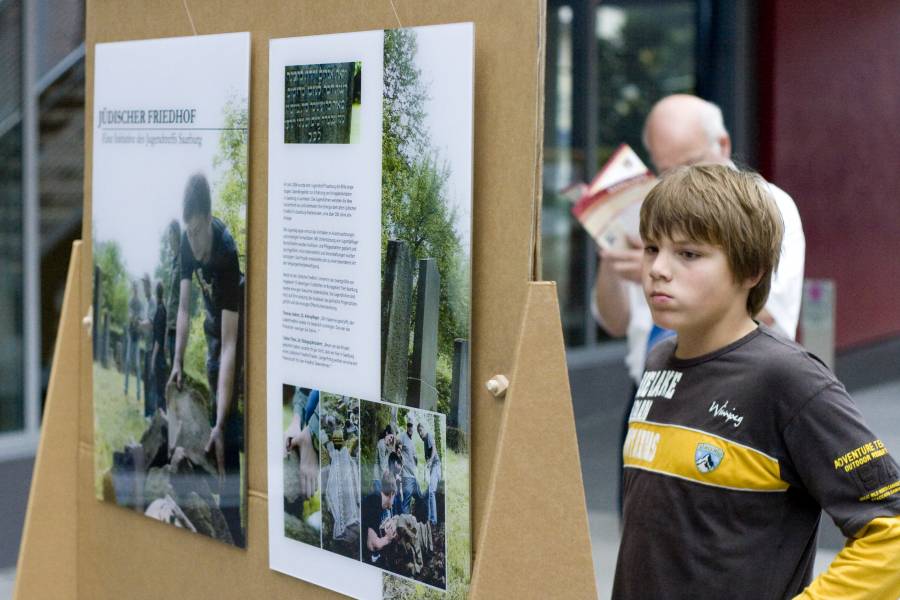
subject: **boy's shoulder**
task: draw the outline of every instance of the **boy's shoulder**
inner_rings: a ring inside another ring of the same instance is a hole
[[[672,369],[679,370],[699,367],[705,375],[719,378],[724,377],[739,380],[746,386],[766,391],[767,397],[780,399],[784,402],[797,407],[824,389],[833,386],[842,386],[832,372],[822,361],[799,344],[763,324],[757,330],[734,343],[697,359],[681,360],[674,357],[678,338],[668,339],[660,343],[652,350],[647,362],[647,369]]]
[[[802,401],[810,398],[825,388],[841,385],[831,370],[820,359],[798,343],[767,327],[760,326],[759,343],[752,353],[759,365],[760,374],[767,385],[776,390],[782,390],[786,397]]]

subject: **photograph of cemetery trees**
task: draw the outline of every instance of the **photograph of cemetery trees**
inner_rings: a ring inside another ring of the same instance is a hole
[[[446,512],[447,568],[445,583],[448,598],[466,597],[470,564],[469,472],[469,359],[471,283],[471,129],[459,125],[470,121],[454,118],[458,110],[471,110],[470,85],[463,75],[471,65],[458,65],[437,30],[425,27],[384,31],[384,83],[382,141],[382,246],[381,401],[445,415],[446,434],[440,433],[443,470],[440,498]],[[387,578],[384,589],[401,598],[425,590],[402,592],[409,583]],[[365,438],[363,460],[367,460]]]
[[[246,538],[245,484],[243,311],[246,262],[247,144],[247,100],[233,97],[223,102],[223,130],[204,134],[202,143],[192,148],[189,161],[178,153],[181,148],[143,148],[120,181],[131,183],[128,189],[95,189],[93,200],[93,371],[96,496],[156,519],[242,547]],[[227,415],[217,424],[218,381],[230,382]],[[195,256],[203,246],[209,248],[203,262]],[[225,332],[224,321],[236,323],[236,331]],[[234,361],[222,359],[226,350]]]

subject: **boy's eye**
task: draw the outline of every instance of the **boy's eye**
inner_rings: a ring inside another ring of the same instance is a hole
[[[644,253],[647,254],[654,255],[658,252],[658,248],[656,246],[648,244],[644,246]]]
[[[692,260],[697,258],[701,255],[697,253],[689,250],[682,250],[681,252],[680,250],[680,255],[684,258],[688,260]]]

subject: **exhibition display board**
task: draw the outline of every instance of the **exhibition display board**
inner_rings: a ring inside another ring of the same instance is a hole
[[[92,97],[96,43],[246,31],[250,33],[249,197],[247,202],[246,333],[246,478],[246,550],[164,526],[95,498],[92,351],[90,332],[81,326],[92,305],[92,248],[86,244],[75,245],[44,419],[44,434],[38,454],[18,570],[16,598],[289,597],[331,598],[339,594],[270,570],[268,534],[269,490],[266,440],[267,352],[267,237],[269,45],[271,39],[462,22],[474,23],[474,169],[472,214],[471,387],[471,519],[473,558],[470,597],[596,597],[584,501],[555,286],[537,282],[543,99],[544,2],[374,3],[273,1],[262,5],[172,0],[154,3],[97,1],[87,3],[87,67],[85,215],[91,215],[92,163],[96,108]],[[499,373],[512,382],[504,398],[493,397],[483,384]],[[552,448],[534,446],[542,436],[555,440]],[[91,222],[85,218],[83,240],[92,240]],[[298,128],[284,134],[301,139],[310,133]],[[444,591],[429,589],[428,596],[444,597]]]

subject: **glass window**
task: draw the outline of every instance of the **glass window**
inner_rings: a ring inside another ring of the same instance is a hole
[[[23,280],[22,197],[22,129],[17,125],[0,135],[0,433],[24,429],[23,355],[24,351],[23,328]]]
[[[598,168],[608,159],[620,143],[627,143],[652,167],[641,140],[644,120],[655,102],[665,96],[676,93],[693,93],[695,88],[696,2],[655,2],[652,6],[625,2],[605,2],[597,9],[596,32],[597,36],[599,91],[597,104],[598,116]]]
[[[20,109],[22,94],[22,22],[21,3],[17,0],[0,1],[0,433],[24,429],[24,382],[21,375],[24,371],[23,272],[23,243],[22,134]]]
[[[620,143],[629,143],[651,167],[641,141],[643,122],[652,105],[663,96],[680,92],[691,93],[695,90],[697,11],[696,0],[667,2],[607,1],[595,8],[592,3],[573,0],[563,5],[555,4],[548,10],[542,224],[542,274],[545,279],[557,281],[565,341],[568,347],[582,346],[609,339],[591,317],[590,304],[597,257],[594,245],[571,214],[571,201],[561,191],[580,182],[588,182]]]
[[[22,17],[19,0],[14,0],[0,1],[0,137],[10,126],[10,120],[17,120],[14,114],[21,104],[22,82],[22,39],[21,35]]]
[[[573,145],[573,31],[574,13],[570,6],[561,6],[549,12],[545,111],[545,137],[543,177],[542,242],[542,266],[544,278],[557,281],[564,333],[567,344],[583,344],[584,340],[583,264],[580,260],[583,253],[584,237],[579,226],[570,215],[571,205],[560,192],[583,174],[583,152]]]
[[[37,60],[38,78],[43,76],[84,41],[85,25],[85,5],[84,0],[38,0],[36,3],[37,37],[40,42],[36,47],[37,53]]]
[[[61,311],[72,242],[81,237],[84,155],[84,89],[85,83],[84,60],[82,59],[48,87],[39,98],[39,158],[40,234],[41,268],[41,333],[42,397],[45,395]]]
[[[22,13],[18,0],[9,0],[5,2],[0,1],[0,136],[10,127],[10,120],[18,120],[14,114],[22,103]]]

